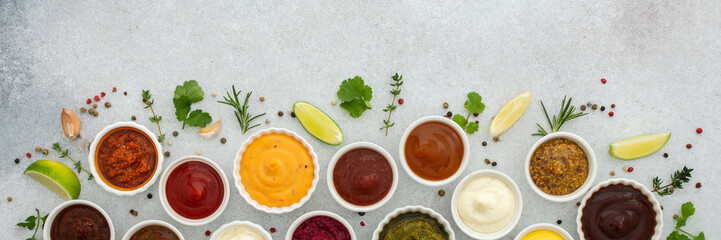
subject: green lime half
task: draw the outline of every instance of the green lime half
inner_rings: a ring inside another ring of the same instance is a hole
[[[324,143],[331,145],[340,145],[343,141],[343,134],[339,126],[326,114],[318,108],[307,102],[300,101],[293,104],[293,110],[297,118],[305,129],[313,136]]]
[[[60,162],[49,160],[38,160],[27,167],[24,173],[32,178],[52,191],[56,193],[66,200],[77,199],[79,196],[81,190],[81,186],[76,174],[69,168]]]
[[[630,138],[611,144],[609,152],[614,157],[623,160],[631,160],[641,158],[652,154],[660,150],[668,141],[670,139],[671,133],[658,133],[654,134],[642,135]]]

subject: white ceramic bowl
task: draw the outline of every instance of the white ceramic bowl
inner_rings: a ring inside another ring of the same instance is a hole
[[[376,144],[368,142],[356,142],[347,145],[337,151],[329,163],[327,173],[326,173],[329,190],[334,199],[342,206],[352,211],[361,212],[366,212],[374,210],[382,206],[390,200],[397,188],[398,182],[398,172],[396,164],[391,155],[381,147]],[[388,162],[391,168],[393,178],[390,190],[383,199],[371,205],[361,206],[350,203],[344,200],[338,193],[335,187],[333,179],[333,174],[336,163],[344,154],[352,150],[360,148],[365,148],[373,150],[381,154]]]
[[[525,167],[524,171],[528,182],[532,190],[544,199],[555,202],[567,202],[580,197],[587,192],[595,180],[597,171],[597,161],[593,150],[589,144],[582,138],[574,134],[566,132],[556,132],[545,136],[539,140],[533,145],[528,154],[525,161]],[[583,184],[573,192],[565,195],[561,195],[557,196],[546,193],[536,186],[531,177],[530,172],[530,164],[533,154],[540,145],[548,141],[557,138],[565,138],[577,144],[585,152],[588,163],[588,174]]]
[[[229,183],[221,167],[211,160],[205,157],[193,155],[188,156],[176,160],[169,165],[161,177],[158,191],[159,193],[161,205],[167,214],[176,221],[182,224],[190,226],[198,226],[207,224],[213,221],[223,213],[229,201],[230,190]],[[168,201],[165,190],[169,175],[172,173],[175,168],[184,163],[193,161],[201,162],[207,164],[214,168],[221,177],[224,188],[224,195],[220,206],[214,213],[207,217],[200,219],[190,219],[182,216],[172,209]]]
[[[180,240],[184,240],[183,236],[177,228],[170,224],[166,222],[158,220],[147,220],[139,223],[138,223],[130,228],[125,234],[122,239],[125,240],[129,240],[132,235],[136,232],[144,227],[148,226],[157,225],[165,227],[169,229],[173,232],[178,236]]]
[[[662,238],[663,218],[663,214],[660,203],[658,202],[653,193],[648,190],[644,185],[634,180],[622,178],[617,178],[615,179],[611,179],[601,182],[592,188],[585,197],[581,200],[581,204],[578,208],[576,222],[577,220],[577,231],[579,235],[579,239],[586,239],[582,229],[582,224],[581,220],[583,212],[588,200],[592,197],[593,193],[597,192],[601,188],[613,185],[618,185],[618,184],[630,186],[640,191],[644,195],[646,196],[651,204],[656,215],[655,220],[657,223],[654,230],[654,235],[652,235],[651,240],[658,240]]]
[[[233,175],[235,179],[235,184],[240,194],[245,200],[245,201],[256,209],[267,213],[280,214],[290,212],[300,207],[309,200],[316,188],[319,176],[319,165],[317,161],[317,156],[313,150],[312,146],[304,139],[295,133],[289,130],[281,128],[269,128],[257,132],[248,138],[241,146],[241,147],[237,153],[234,163]],[[289,206],[281,207],[270,207],[260,204],[254,199],[252,199],[244,187],[241,181],[240,170],[240,163],[242,159],[242,156],[247,147],[256,139],[262,136],[271,133],[283,134],[292,137],[303,145],[308,151],[312,159],[312,162],[314,166],[314,178],[310,188],[305,196],[299,201]]]
[[[546,223],[539,223],[530,226],[522,230],[514,239],[515,240],[520,240],[526,235],[534,231],[539,230],[547,230],[552,231],[558,234],[563,237],[564,240],[573,240],[572,236],[565,230],[562,228],[558,226]]]
[[[264,229],[259,225],[252,222],[246,221],[234,221],[225,224],[219,228],[211,235],[210,240],[219,240],[222,235],[226,232],[236,227],[243,226],[245,226],[255,230],[267,240],[271,240],[273,239],[271,235]]]
[[[147,190],[155,182],[162,171],[163,161],[162,147],[153,133],[147,127],[131,122],[117,122],[102,129],[95,137],[89,149],[88,160],[89,171],[95,176],[94,179],[103,189],[119,196],[131,196]],[[156,167],[153,174],[151,176],[145,183],[138,187],[131,190],[125,190],[111,186],[109,182],[104,181],[100,172],[96,167],[95,160],[95,156],[100,142],[104,136],[115,129],[124,127],[133,128],[140,131],[149,137],[151,141],[155,144],[157,158]]]
[[[455,240],[455,235],[452,228],[450,224],[443,216],[431,209],[421,206],[407,206],[405,207],[399,208],[388,214],[386,216],[379,224],[373,233],[372,240],[380,240],[379,236],[382,231],[384,226],[388,224],[392,219],[402,214],[410,212],[418,212],[429,215],[430,217],[435,218],[442,226],[443,224],[444,229],[448,234],[448,240]]]
[[[454,220],[460,229],[469,236],[475,239],[499,239],[503,237],[513,230],[519,221],[523,210],[523,203],[521,193],[515,182],[508,176],[498,171],[492,170],[478,170],[464,177],[454,190],[451,202],[451,211]],[[483,177],[484,176],[488,176],[497,178],[503,181],[510,188],[514,195],[515,199],[515,212],[510,222],[502,229],[497,232],[488,234],[476,232],[467,226],[462,220],[458,212],[457,205],[458,197],[463,188],[471,181],[479,177]]]
[[[100,207],[96,204],[92,202],[84,200],[78,200],[72,200],[66,201],[60,204],[56,207],[49,213],[47,218],[45,222],[46,222],[46,227],[43,228],[43,239],[51,240],[51,233],[52,225],[58,213],[64,209],[69,206],[78,204],[91,206],[100,212],[104,216],[107,221],[110,231],[110,240],[115,239],[115,232],[113,224],[108,214]]]
[[[399,156],[401,164],[408,175],[415,181],[427,186],[441,186],[452,182],[462,174],[468,164],[470,152],[470,147],[467,135],[460,126],[448,118],[439,116],[426,116],[415,121],[407,127],[400,140],[399,149]],[[453,128],[460,136],[464,149],[462,161],[458,170],[451,176],[443,180],[435,181],[427,180],[420,177],[411,170],[406,161],[405,152],[405,144],[411,132],[420,125],[429,122],[441,122]]]
[[[326,216],[334,219],[338,221],[344,225],[348,230],[352,240],[356,240],[355,232],[349,223],[344,219],[340,216],[334,213],[326,211],[313,211],[305,214],[296,219],[290,226],[286,234],[285,240],[291,240],[294,232],[298,226],[306,220],[312,217],[319,216]]]

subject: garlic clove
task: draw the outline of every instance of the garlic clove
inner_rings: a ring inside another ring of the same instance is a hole
[[[202,138],[207,139],[211,139],[217,136],[219,133],[221,129],[221,124],[222,118],[215,123],[209,126],[199,130],[199,134]]]
[[[63,107],[61,115],[61,123],[64,134],[68,139],[74,139],[79,137],[81,127],[79,119],[77,115],[71,110],[64,108]]]

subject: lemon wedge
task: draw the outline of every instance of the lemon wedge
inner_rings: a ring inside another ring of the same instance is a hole
[[[52,191],[56,193],[66,200],[76,199],[79,197],[81,186],[76,174],[69,168],[60,162],[49,160],[38,160],[27,167],[24,173]]]
[[[343,134],[339,126],[331,118],[318,108],[307,102],[300,101],[293,104],[293,110],[297,118],[305,129],[314,137],[323,142],[330,145],[340,145],[343,140]]]
[[[506,131],[517,122],[520,118],[525,112],[530,102],[531,96],[530,92],[525,92],[515,97],[505,104],[494,118],[491,123],[489,128],[491,136],[498,136]]]
[[[668,141],[670,139],[671,133],[657,133],[655,134],[650,134],[637,136],[613,143],[610,146],[609,153],[614,157],[623,160],[631,160],[641,158],[652,154],[660,150]]]

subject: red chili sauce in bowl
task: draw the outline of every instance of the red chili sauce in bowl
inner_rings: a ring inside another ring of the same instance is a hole
[[[219,172],[209,164],[198,161],[189,161],[181,164],[172,170],[168,177],[165,185],[165,189],[168,203],[175,212],[181,216],[190,219],[202,219],[210,216],[218,210],[224,198],[224,186]]]
[[[314,216],[302,222],[294,231],[292,236],[292,240],[314,240],[318,239],[329,240],[351,240],[351,235],[347,228],[342,223],[335,219],[327,216]]]
[[[366,148],[357,148],[349,151],[342,155],[337,161],[333,170],[333,182],[335,189],[341,198],[347,202],[359,206],[367,206],[372,205],[382,200],[389,192],[392,186],[393,180],[393,171],[387,159],[380,153],[374,150]]]
[[[418,177],[431,181],[439,181],[444,180],[454,175],[458,170],[462,163],[464,155],[464,146],[460,135],[455,131],[453,127],[441,122],[433,122],[421,124],[411,131],[405,143],[404,153],[407,165]]]
[[[124,190],[130,190],[139,188],[149,181],[156,170],[157,166],[157,151],[152,139],[138,129],[127,127],[123,127],[114,130],[103,136],[96,152],[95,163],[103,181],[114,188]]]

